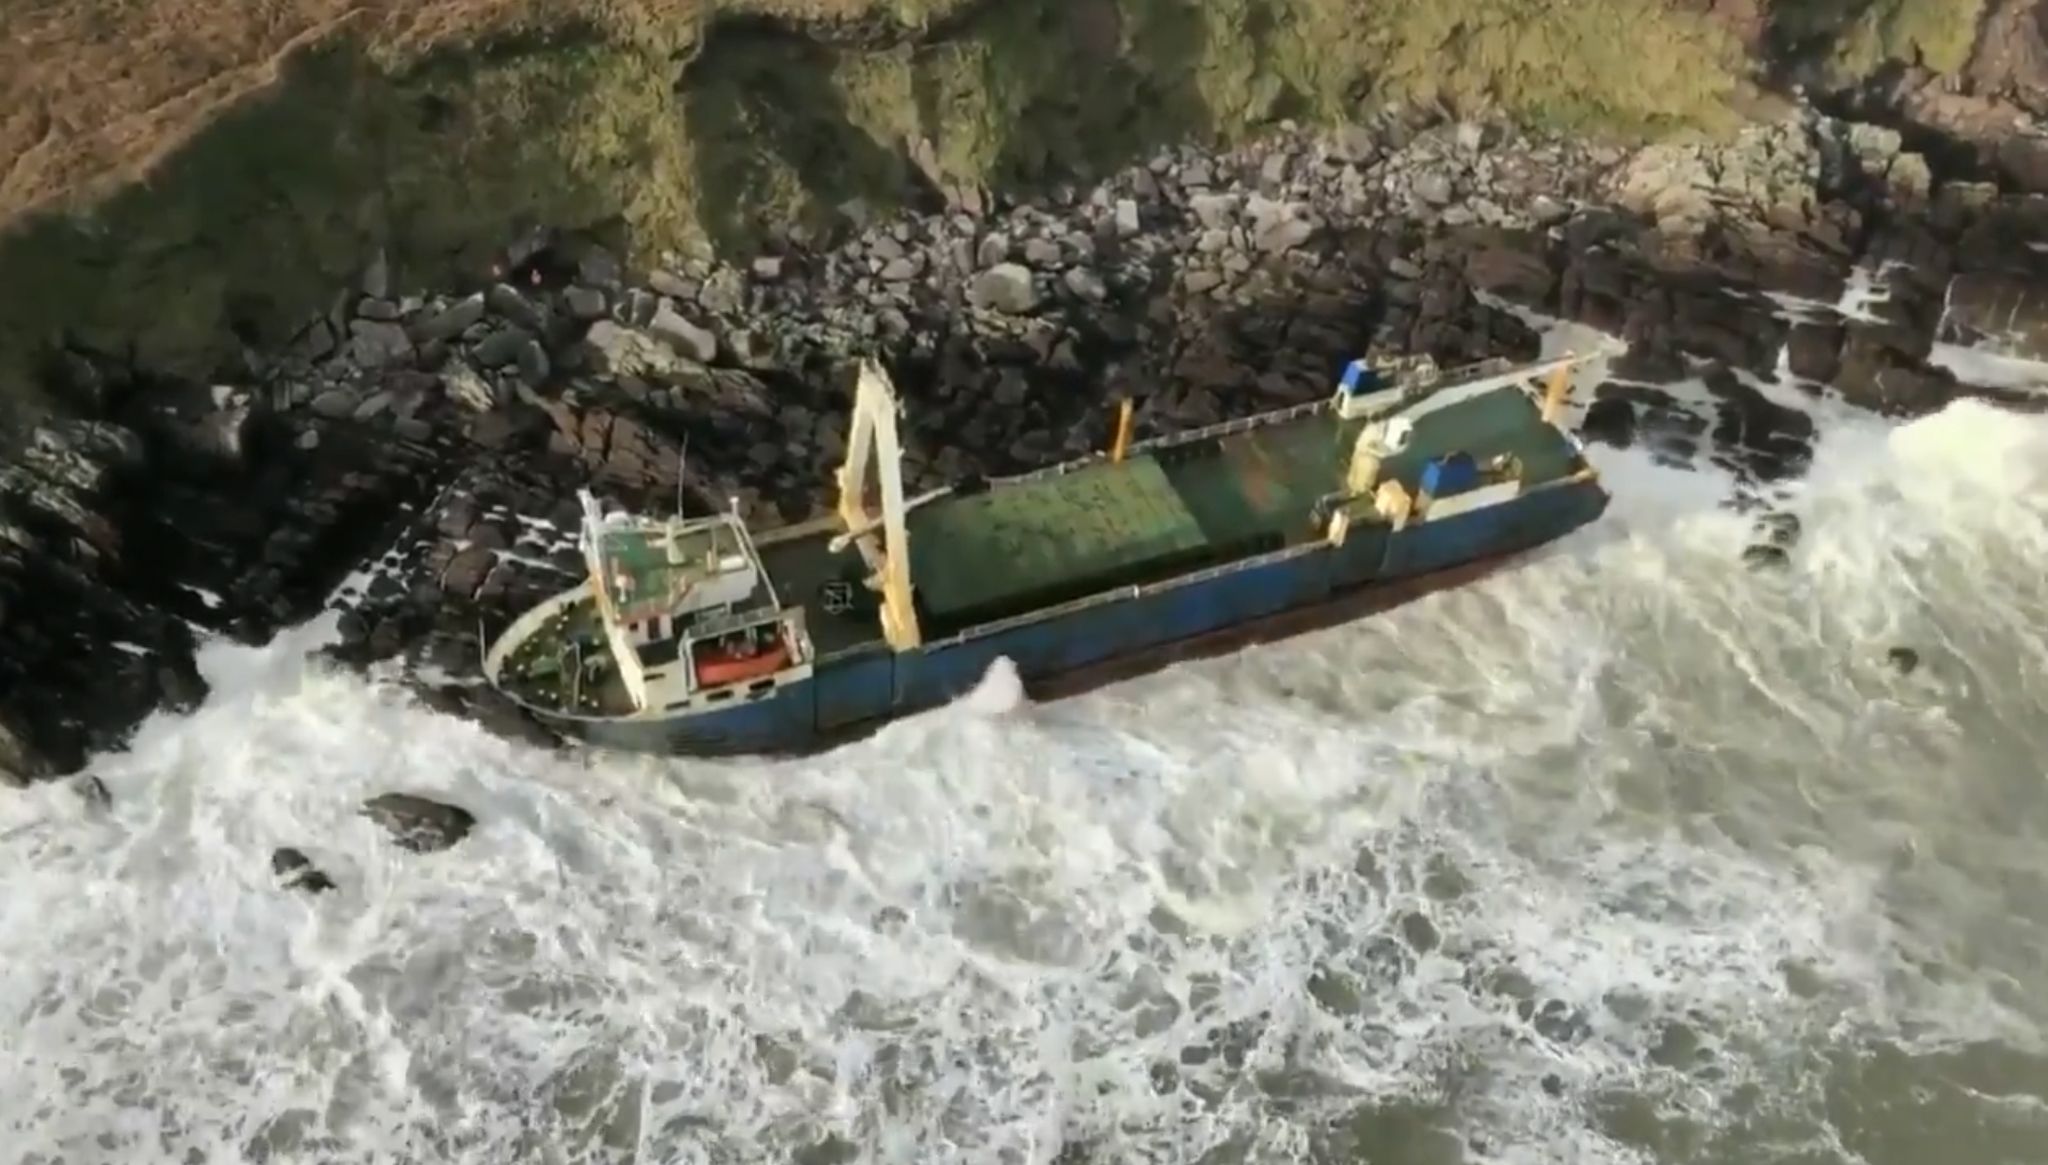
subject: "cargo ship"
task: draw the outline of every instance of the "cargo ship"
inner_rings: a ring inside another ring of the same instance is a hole
[[[1609,500],[1577,437],[1559,423],[1572,357],[1518,366],[1499,359],[1449,371],[1412,357],[1377,366],[1353,360],[1327,398],[1134,444],[1131,402],[1123,402],[1112,445],[1098,453],[1010,478],[969,480],[907,498],[900,470],[899,403],[884,370],[871,360],[858,365],[847,457],[837,472],[836,513],[756,534],[736,512],[658,517],[607,510],[585,489],[579,541],[588,579],[520,614],[484,651],[484,678],[554,732],[610,748],[681,755],[810,752],[959,697],[1006,657],[1032,698],[1054,698],[1193,658],[1342,622],[1469,580],[1600,517]]]

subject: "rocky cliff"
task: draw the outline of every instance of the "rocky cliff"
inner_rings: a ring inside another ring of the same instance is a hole
[[[2039,101],[2043,63],[2038,5],[1977,0],[1237,0],[577,0],[436,0],[420,4],[155,0],[116,8],[58,1],[0,17],[0,193],[0,392],[16,415],[51,404],[35,370],[54,342],[117,353],[145,367],[211,380],[244,371],[244,350],[275,347],[323,309],[331,289],[381,260],[401,285],[484,277],[506,242],[537,226],[595,230],[633,261],[754,245],[769,233],[827,230],[853,201],[874,208],[918,198],[972,204],[988,190],[1100,173],[1169,141],[1240,137],[1280,119],[1339,122],[1383,101],[1437,102],[1555,128],[1637,135],[1729,127],[1757,109],[1757,93],[1793,82],[1836,89],[1913,66],[1951,78],[1942,96]]]

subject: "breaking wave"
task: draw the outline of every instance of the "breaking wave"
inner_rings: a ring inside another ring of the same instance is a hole
[[[1752,519],[1722,507],[1730,481],[1596,447],[1617,499],[1609,518],[1508,574],[1359,624],[1041,706],[999,670],[974,696],[825,757],[776,764],[541,754],[423,710],[396,691],[307,665],[320,625],[260,648],[208,647],[212,699],[194,715],[152,718],[127,752],[98,759],[109,808],[47,786],[0,804],[0,1136],[23,1161],[1090,1162],[2022,1161],[2048,1143],[2048,881],[2038,848],[2047,829],[2048,585],[2048,421],[1965,403],[1906,426],[1828,418],[1808,477],[1778,492],[1804,529],[1783,570],[1745,568]],[[444,854],[407,855],[355,813],[363,797],[395,788],[443,796],[476,812],[477,832]],[[279,845],[303,848],[341,887],[314,898],[277,889],[267,857]]]

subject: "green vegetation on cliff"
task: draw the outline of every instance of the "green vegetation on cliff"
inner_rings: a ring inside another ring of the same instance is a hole
[[[568,7],[496,5],[490,39],[435,36],[430,54],[343,43],[297,61],[268,92],[215,121],[155,174],[82,218],[46,218],[0,237],[0,258],[14,277],[0,288],[0,396],[38,348],[64,332],[103,348],[129,345],[145,364],[200,376],[210,372],[237,340],[274,345],[331,299],[382,248],[401,287],[483,277],[497,247],[531,226],[601,229],[645,259],[665,249],[747,245],[767,228],[820,219],[853,196],[886,204],[921,173],[964,185],[1005,185],[1113,166],[1172,139],[1233,139],[1275,119],[1339,120],[1387,99],[1493,111],[1562,129],[1643,135],[1723,123],[1746,64],[1724,29],[1678,0],[817,0],[750,0],[751,17],[706,31],[700,0],[582,0]],[[1944,62],[1969,45],[1956,20],[1977,0],[1817,0],[1809,28],[1869,28],[1884,55],[1904,45]],[[582,22],[562,29],[547,14],[568,10]]]
[[[1937,72],[1950,73],[1963,68],[1974,45],[1985,0],[1782,0],[1772,8],[1774,32],[1786,49],[1822,60],[1836,80],[1847,83],[1867,76],[1888,61],[1917,64]]]

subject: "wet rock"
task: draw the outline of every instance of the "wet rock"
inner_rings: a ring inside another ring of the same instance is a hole
[[[1787,340],[1787,364],[1792,374],[1805,380],[1821,384],[1832,384],[1841,366],[1840,354],[1845,332],[1839,325],[1804,323],[1792,327]]]
[[[1802,524],[1797,515],[1787,511],[1773,511],[1760,516],[1755,523],[1756,532],[1769,545],[1788,549],[1796,544],[1802,532]]]
[[[282,887],[316,894],[336,889],[336,885],[329,876],[317,868],[303,852],[293,847],[282,847],[272,851],[271,866],[274,876],[280,879]]]
[[[1789,557],[1784,547],[1771,543],[1757,543],[1746,547],[1741,556],[1744,564],[1753,570],[1782,570],[1790,566]]]
[[[1557,1043],[1572,1044],[1584,1039],[1591,1029],[1586,1017],[1577,1009],[1560,999],[1548,999],[1533,1007],[1525,1004],[1519,1009],[1541,1035]]]
[[[1419,954],[1426,954],[1435,950],[1440,943],[1440,936],[1434,923],[1424,914],[1417,912],[1409,912],[1402,917],[1401,928],[1404,937],[1410,947]]]
[[[12,716],[8,708],[0,705],[0,783],[18,786],[46,778],[54,772],[57,766],[39,750],[28,733],[10,723]]]
[[[364,802],[362,812],[384,828],[399,846],[417,854],[446,850],[466,837],[475,824],[474,816],[464,809],[412,794],[388,792]]]
[[[1985,344],[2001,354],[2032,361],[2048,361],[2048,280],[1998,272],[1973,272],[1956,275],[1949,286],[1942,326],[1945,337],[1962,343]]]
[[[111,795],[101,778],[96,775],[87,774],[71,781],[71,788],[91,812],[103,812],[111,808]]]
[[[1634,441],[1636,417],[1634,407],[1629,401],[1616,395],[1597,398],[1589,407],[1581,426],[1581,433],[1587,439],[1622,448],[1628,448]]]
[[[1908,646],[1894,646],[1887,651],[1886,661],[1899,675],[1909,675],[1918,669],[1921,661],[1918,651]]]
[[[1364,1008],[1365,996],[1357,981],[1350,975],[1342,971],[1320,967],[1308,979],[1306,986],[1311,997],[1325,1010],[1334,1015],[1349,1017],[1359,1014]]]

